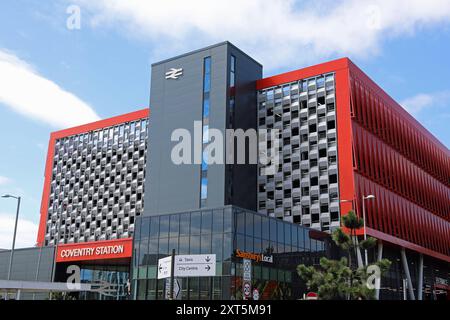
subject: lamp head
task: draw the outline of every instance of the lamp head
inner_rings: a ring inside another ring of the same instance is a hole
[[[375,195],[369,195],[364,198],[368,200],[369,199],[375,199]]]

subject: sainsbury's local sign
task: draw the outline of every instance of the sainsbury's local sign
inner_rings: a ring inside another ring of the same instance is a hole
[[[235,255],[236,257],[246,259],[252,260],[256,262],[260,262],[273,263],[273,255],[262,254],[258,254],[247,252],[242,251],[239,249],[237,249]]]
[[[108,259],[127,258],[131,257],[132,251],[132,239],[125,239],[123,240],[116,240],[91,243],[83,243],[62,245],[58,246],[57,253],[57,262],[65,262],[74,261],[91,260]]]

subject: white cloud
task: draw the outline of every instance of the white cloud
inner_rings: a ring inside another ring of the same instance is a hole
[[[30,65],[13,54],[0,49],[0,102],[11,108],[13,110],[23,115],[46,123],[58,128],[63,128],[82,124],[94,121],[99,120],[99,117],[91,107],[73,94],[65,90],[52,81],[47,79],[42,76]]]
[[[0,176],[0,186],[3,185],[7,184],[11,182],[11,179],[3,176]]]
[[[225,40],[231,41],[272,69],[310,62],[336,55],[367,56],[378,52],[384,39],[398,36],[411,34],[419,28],[450,22],[450,0],[372,0],[368,1],[354,0],[319,0],[315,1],[277,0],[234,0],[222,1],[200,0],[173,0],[169,1],[151,0],[74,0],[82,6],[82,18],[90,17],[90,24],[95,27],[117,26],[133,36],[139,36],[154,41],[155,47],[152,59],[163,58],[208,44]]]
[[[20,248],[34,246],[36,242],[37,233],[38,229],[38,225],[31,221],[24,219],[19,218],[17,232],[15,248]],[[12,241],[14,230],[15,219],[15,215],[13,214],[0,213],[0,249],[10,249],[12,246]]]
[[[440,91],[442,92],[430,93],[421,93],[409,98],[403,100],[400,104],[411,114],[415,116],[419,115],[422,112],[430,108],[434,107],[436,112],[438,108],[450,104],[450,91]]]

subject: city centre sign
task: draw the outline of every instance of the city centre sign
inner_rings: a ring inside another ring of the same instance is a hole
[[[245,259],[249,259],[254,261],[256,262],[260,262],[273,263],[273,255],[258,254],[241,251],[242,250],[237,249],[236,252],[236,257]]]
[[[121,240],[102,241],[91,243],[86,243],[66,244],[57,246],[57,253],[56,262],[66,262],[92,260],[126,258],[130,258],[132,253],[132,239],[119,239]]]

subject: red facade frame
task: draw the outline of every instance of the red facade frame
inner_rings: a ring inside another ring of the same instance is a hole
[[[263,79],[257,82],[257,89],[260,90],[315,76],[334,72],[336,88],[336,109],[339,185],[340,199],[350,201],[340,203],[341,216],[354,208],[359,215],[362,210],[362,196],[372,194],[376,196],[375,200],[367,201],[366,206],[368,234],[384,241],[445,261],[450,262],[450,153],[448,149],[347,58],[343,58],[314,66]]]
[[[51,133],[49,141],[45,169],[45,176],[43,192],[41,201],[40,216],[40,220],[37,239],[37,246],[43,246],[45,241],[46,225],[48,217],[48,206],[51,187],[55,142],[57,140],[62,138],[89,132],[116,125],[149,117],[150,112],[148,108],[102,120],[79,126],[58,131]]]

